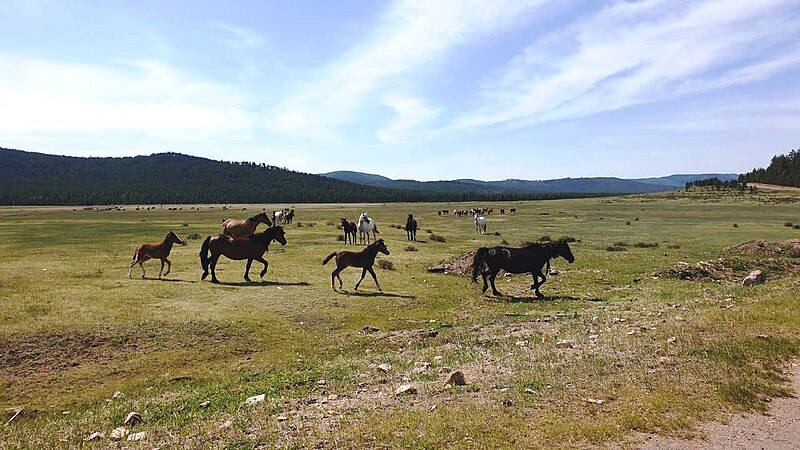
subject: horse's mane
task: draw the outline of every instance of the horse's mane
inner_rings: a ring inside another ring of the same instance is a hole
[[[262,213],[257,214],[245,220],[252,221],[257,221],[259,217],[259,216],[264,215],[266,214],[262,212]]]
[[[552,251],[556,249],[560,245],[562,244],[562,241],[553,241],[549,242],[527,242],[522,244],[521,248],[528,250],[537,250],[544,249]]]

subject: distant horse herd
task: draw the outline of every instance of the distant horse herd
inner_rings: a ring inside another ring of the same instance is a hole
[[[259,276],[263,279],[266,274],[269,263],[264,257],[272,242],[276,241],[283,246],[287,243],[284,230],[278,223],[291,224],[295,213],[295,209],[283,209],[272,214],[271,219],[265,211],[246,219],[227,219],[222,221],[222,233],[206,237],[202,244],[199,256],[202,270],[201,280],[205,280],[211,273],[211,283],[219,283],[214,270],[221,255],[233,260],[246,260],[244,280],[250,282],[249,273],[253,260],[264,264]],[[546,280],[545,272],[549,271],[551,258],[564,257],[570,264],[575,260],[567,241],[528,244],[519,248],[502,246],[478,248],[473,259],[472,282],[476,284],[478,275],[482,275],[483,283],[482,293],[486,292],[490,285],[495,296],[502,295],[495,286],[495,279],[500,269],[513,274],[530,273],[533,279],[532,289],[537,297],[544,297],[539,289]],[[342,289],[341,271],[348,267],[362,268],[362,275],[354,287],[356,291],[368,272],[381,292],[381,288],[373,268],[378,253],[391,254],[383,239],[377,239],[376,234],[380,234],[376,222],[363,211],[356,224],[343,217],[341,221],[345,244],[355,245],[357,231],[360,244],[367,246],[359,252],[347,251],[332,252],[321,262],[324,266],[333,258],[337,266],[331,274],[331,288],[336,290],[335,282],[338,278],[339,289]],[[137,247],[130,265],[129,278],[131,278],[134,266],[139,265],[145,278],[144,262],[150,259],[158,259],[162,262],[158,278],[170,274],[171,264],[168,257],[174,244],[186,244],[171,230],[160,244],[143,244]],[[474,208],[469,210],[453,210],[454,215],[463,216],[465,211],[471,214],[475,224],[476,234],[485,234],[487,230],[486,216],[493,212],[493,208]],[[416,241],[417,222],[412,213],[408,215],[405,229],[408,241]],[[260,223],[267,224],[267,229],[261,232],[255,232]],[[439,210],[438,215],[448,215],[447,210]],[[510,208],[510,212],[516,212],[516,208]]]

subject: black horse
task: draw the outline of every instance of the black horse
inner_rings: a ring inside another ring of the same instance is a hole
[[[355,223],[348,222],[346,218],[341,218],[341,226],[344,232],[344,240],[345,244],[347,243],[349,238],[350,244],[355,244],[356,237],[357,233],[357,224]]]
[[[483,247],[478,249],[474,257],[473,264],[472,281],[476,283],[479,272],[483,279],[483,294],[488,289],[487,278],[491,285],[494,296],[503,295],[495,288],[495,279],[500,269],[516,274],[523,273],[531,273],[534,281],[531,287],[539,298],[545,297],[538,289],[545,283],[546,278],[542,270],[546,264],[549,270],[550,259],[560,256],[566,259],[569,263],[573,263],[575,259],[566,241],[558,241],[543,243],[533,243],[520,248],[496,247],[487,248]]]
[[[295,215],[295,211],[293,207],[286,215],[285,218],[285,223],[287,224],[291,224],[293,223],[293,219]]]
[[[416,241],[417,221],[413,218],[413,214],[409,214],[406,224],[405,229],[407,232],[407,240],[412,241]]]

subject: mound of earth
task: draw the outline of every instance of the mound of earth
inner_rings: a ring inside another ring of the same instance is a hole
[[[684,262],[680,262],[671,268],[652,274],[656,278],[663,277],[691,281],[712,281],[722,283],[738,283],[753,270],[762,270],[768,278],[780,277],[797,273],[800,269],[800,264],[778,259],[771,258],[763,260],[755,260],[749,261],[736,258],[727,259],[721,258],[716,260],[702,261],[693,264]]]
[[[727,252],[737,254],[767,256],[787,256],[795,258],[800,258],[800,239],[793,239],[779,242],[771,242],[763,240],[752,240],[726,249]]]
[[[457,257],[432,266],[427,269],[429,272],[452,273],[463,276],[471,276],[475,251],[469,251]]]

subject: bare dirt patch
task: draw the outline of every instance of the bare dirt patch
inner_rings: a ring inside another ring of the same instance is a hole
[[[800,400],[796,397],[769,399],[771,407],[766,414],[749,414],[736,417],[732,416],[729,424],[712,423],[702,426],[700,430],[705,440],[693,440],[665,437],[649,436],[647,442],[640,447],[642,450],[669,449],[702,449],[706,450],[739,449],[779,449],[800,448]],[[793,363],[790,374],[794,393],[800,392],[800,366]]]
[[[768,279],[772,277],[781,277],[797,273],[800,269],[800,264],[780,259],[772,258],[761,260],[745,260],[737,258],[722,258],[714,260],[702,261],[692,264],[685,262],[680,262],[671,268],[652,274],[658,278],[669,278],[690,281],[710,281],[722,283],[738,283],[753,270],[762,270]]]
[[[766,256],[787,256],[795,258],[800,258],[800,239],[785,240],[787,241],[773,242],[762,240],[752,240],[726,249],[727,253],[736,254]]]
[[[428,268],[429,272],[453,273],[462,276],[471,276],[475,251],[470,251],[459,256]]]
[[[747,187],[754,187],[758,189],[769,190],[792,191],[800,191],[799,187],[786,186],[770,184],[762,183],[747,183]]]

